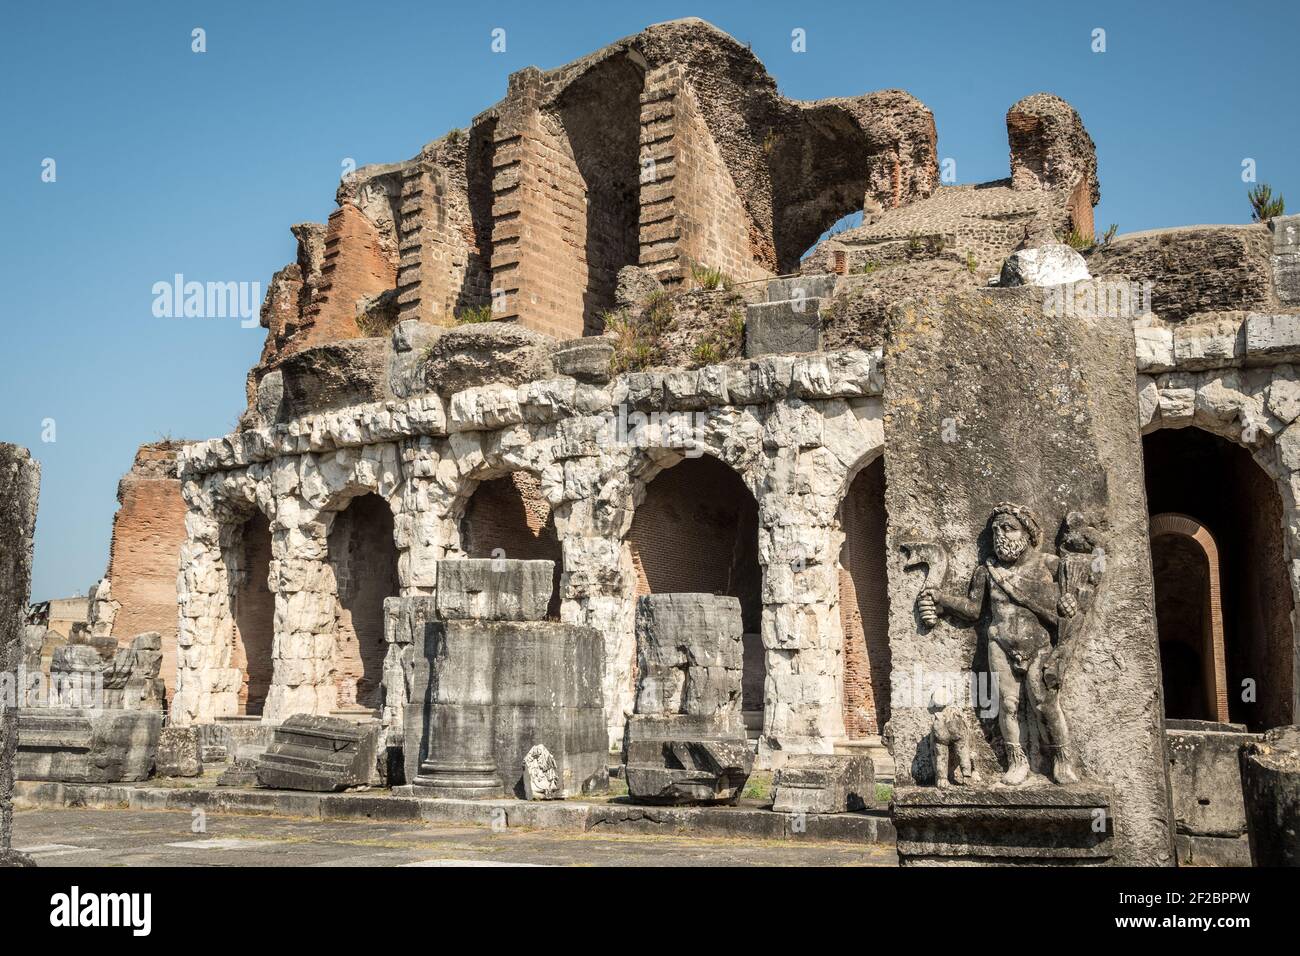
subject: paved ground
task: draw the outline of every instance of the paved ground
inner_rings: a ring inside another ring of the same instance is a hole
[[[896,865],[893,848],[826,843],[618,835],[401,824],[326,822],[276,817],[207,814],[206,831],[194,832],[195,820],[189,812],[56,809],[15,812],[14,845],[33,855],[41,866],[473,866],[532,865],[602,866],[761,866]]]

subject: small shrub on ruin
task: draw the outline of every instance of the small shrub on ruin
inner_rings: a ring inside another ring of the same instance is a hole
[[[942,254],[946,245],[944,237],[940,235],[935,235],[927,238],[926,243],[926,248],[929,255],[936,257]]]
[[[719,289],[730,289],[732,284],[730,279],[720,268],[697,265],[692,267],[692,277],[697,287],[707,291],[715,291]]]
[[[881,263],[870,260],[861,265],[855,270],[855,274],[872,275],[881,268]]]
[[[1117,234],[1118,228],[1117,224],[1111,223],[1097,242],[1102,246],[1109,245]]]
[[[1077,229],[1072,229],[1064,239],[1064,243],[1079,252],[1084,252],[1089,250],[1094,247],[1097,243],[1095,236],[1086,236]]]
[[[739,355],[743,346],[745,327],[745,313],[743,309],[733,309],[729,314],[727,322],[723,330],[727,340],[725,347],[729,355]]]
[[[921,239],[917,236],[912,236],[908,241],[906,249],[909,257],[915,256],[919,254],[923,247]]]
[[[458,324],[476,324],[490,322],[494,317],[492,307],[489,303],[484,305],[465,307],[455,313],[455,319]]]
[[[692,351],[692,357],[695,362],[699,364],[712,364],[720,361],[720,352],[716,343],[710,339],[706,339],[697,343]]]
[[[974,255],[968,251],[966,257],[966,267],[969,274],[974,275],[978,266],[978,261]]]
[[[1264,222],[1284,214],[1285,210],[1284,198],[1280,194],[1274,199],[1270,184],[1260,183],[1249,190],[1248,195],[1252,208],[1252,221],[1257,222]]]

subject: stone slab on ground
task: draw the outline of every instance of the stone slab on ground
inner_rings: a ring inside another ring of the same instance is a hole
[[[334,792],[357,786],[367,786],[377,782],[377,750],[380,728],[378,721],[356,722],[341,718],[309,715],[293,715],[276,727],[272,743],[257,761],[257,779],[261,786],[276,789]]]
[[[1099,865],[1109,862],[1114,854],[1115,820],[1111,813],[1112,794],[1078,785],[1062,786],[1049,785],[1030,787],[896,787],[893,797],[893,818],[897,834],[900,865]]]
[[[867,756],[807,754],[791,756],[775,775],[773,809],[778,812],[839,813],[865,809],[875,804],[875,778],[872,760]]]
[[[60,809],[23,811],[16,815],[15,840],[42,862],[77,867],[219,866],[238,867],[360,866],[473,866],[496,865],[557,866],[894,866],[895,856],[889,845],[848,839],[833,841],[802,836],[765,839],[740,834],[703,839],[692,833],[663,832],[652,839],[641,833],[594,830],[590,832],[361,820],[308,820],[208,812],[206,834],[194,835],[192,813],[131,810]]]
[[[32,708],[19,711],[18,746],[16,773],[20,779],[77,783],[114,783],[146,780],[153,770],[163,719],[159,712],[135,710],[96,710],[72,708]]]
[[[420,787],[402,787],[393,793],[329,794],[244,789],[176,788],[123,785],[105,786],[20,782],[16,794],[16,806],[29,810],[66,808],[145,811],[202,809],[209,813],[298,817],[309,820],[400,822],[449,825],[704,838],[749,838],[844,842],[888,846],[894,842],[894,826],[884,811],[832,814],[784,814],[754,807],[650,807],[621,802],[434,799],[420,796]]]
[[[984,600],[986,579],[1010,573],[1003,563],[989,570],[994,508],[1009,501],[1039,529],[1011,569],[1039,587],[1069,536],[1059,532],[1072,512],[1104,530],[1104,571],[1078,631],[1073,631],[1059,694],[1078,776],[1114,794],[1114,862],[1126,865],[1173,865],[1173,831],[1166,773],[1148,524],[1137,411],[1134,345],[1130,319],[1119,316],[1056,314],[1041,288],[985,290],[916,300],[894,312],[887,350],[885,453],[891,669],[896,673],[927,675],[968,687],[973,663],[988,671],[985,627],[944,612],[932,627],[923,620],[918,600],[924,586],[964,597],[975,581]],[[890,723],[898,782],[905,786],[935,778],[929,746],[931,687],[896,687]],[[973,735],[971,749],[976,768],[985,780],[998,779],[1008,767],[1001,732]],[[947,562],[945,580],[927,582],[928,573],[945,571],[936,559],[925,569],[915,566],[903,544],[933,542]],[[1031,784],[1046,783],[1047,756],[1030,746]],[[977,708],[961,700],[973,728],[979,726]],[[1028,704],[1018,695],[1019,715],[1029,718]],[[1047,635],[1054,643],[1059,635],[1054,623]]]

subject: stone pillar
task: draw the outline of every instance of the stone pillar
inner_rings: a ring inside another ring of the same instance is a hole
[[[760,523],[759,553],[763,571],[763,606],[762,637],[765,653],[764,727],[759,750],[760,766],[778,766],[785,753],[832,753],[834,742],[844,736],[842,627],[840,619],[837,555],[843,536],[835,527],[836,495],[812,486],[808,474],[833,474],[801,460],[814,453],[787,446],[774,453],[759,500]]]
[[[335,513],[317,511],[301,499],[294,499],[290,508],[281,501],[276,522],[272,526],[272,557],[269,583],[275,594],[275,626],[272,655],[273,677],[264,708],[264,721],[277,722],[295,714],[327,715],[337,708],[338,692],[334,682],[337,586],[328,559],[328,535]]]
[[[10,444],[0,443],[0,677],[4,685],[0,690],[0,867],[32,865],[31,860],[12,850],[12,802],[15,756],[17,745],[17,674],[22,652],[23,616],[29,600],[33,540],[39,491],[40,469],[27,450]]]
[[[211,512],[207,491],[196,482],[187,482],[182,489],[190,508],[185,520],[187,536],[180,549],[180,570],[178,576],[178,604],[176,688],[169,720],[176,725],[210,722],[216,717],[237,713],[240,672],[230,667],[233,639],[230,594],[231,582],[226,560],[236,526],[221,523]]]

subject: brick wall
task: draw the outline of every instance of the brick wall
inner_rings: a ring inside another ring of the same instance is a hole
[[[267,518],[258,512],[244,524],[235,549],[235,565],[229,568],[233,587],[232,615],[234,623],[231,667],[237,668],[243,673],[243,684],[239,692],[239,713],[250,715],[261,715],[273,675],[273,646],[275,611],[274,593],[269,588],[268,579],[271,556],[271,534]]]
[[[155,630],[162,636],[163,674],[169,699],[175,688],[176,669],[177,603],[177,579],[180,547],[186,536],[184,520],[186,509],[174,471],[175,451],[168,447],[149,445],[140,447],[131,471],[120,481],[118,489],[119,508],[114,517],[108,573],[114,599],[120,606],[113,619],[112,635],[121,646],[127,646],[136,635]]]
[[[888,596],[885,561],[884,459],[878,459],[859,472],[851,484],[842,507],[841,517],[845,538],[841,555],[840,578],[840,608],[844,639],[844,721],[849,738],[860,738],[880,733],[889,717],[890,667],[888,639]]]
[[[559,620],[560,600],[559,585],[563,563],[562,550],[548,503],[541,492],[538,477],[526,472],[514,472],[509,475],[481,483],[469,499],[460,526],[462,547],[467,557],[554,561],[555,566],[553,591],[547,617]]]
[[[356,338],[361,334],[356,323],[356,304],[360,299],[395,288],[397,281],[397,263],[395,255],[384,249],[379,229],[363,212],[350,202],[345,201],[329,217],[325,239],[324,259],[316,297],[308,307],[308,326],[292,343],[295,350],[338,340]]]
[[[334,574],[337,591],[337,630],[334,662],[340,709],[364,708],[376,709],[382,706],[382,671],[385,654],[383,608],[384,599],[398,595],[397,552],[393,537],[394,523],[389,505],[377,495],[367,494],[355,499],[336,517],[328,539],[329,562]]]
[[[648,72],[641,100],[641,144],[640,241],[639,264],[653,271],[671,288],[689,277],[692,263],[719,268],[735,281],[746,281],[772,274],[776,267],[774,248],[752,250],[751,239],[759,235],[738,194],[730,173],[702,116],[693,91],[680,65],[670,64]]]

